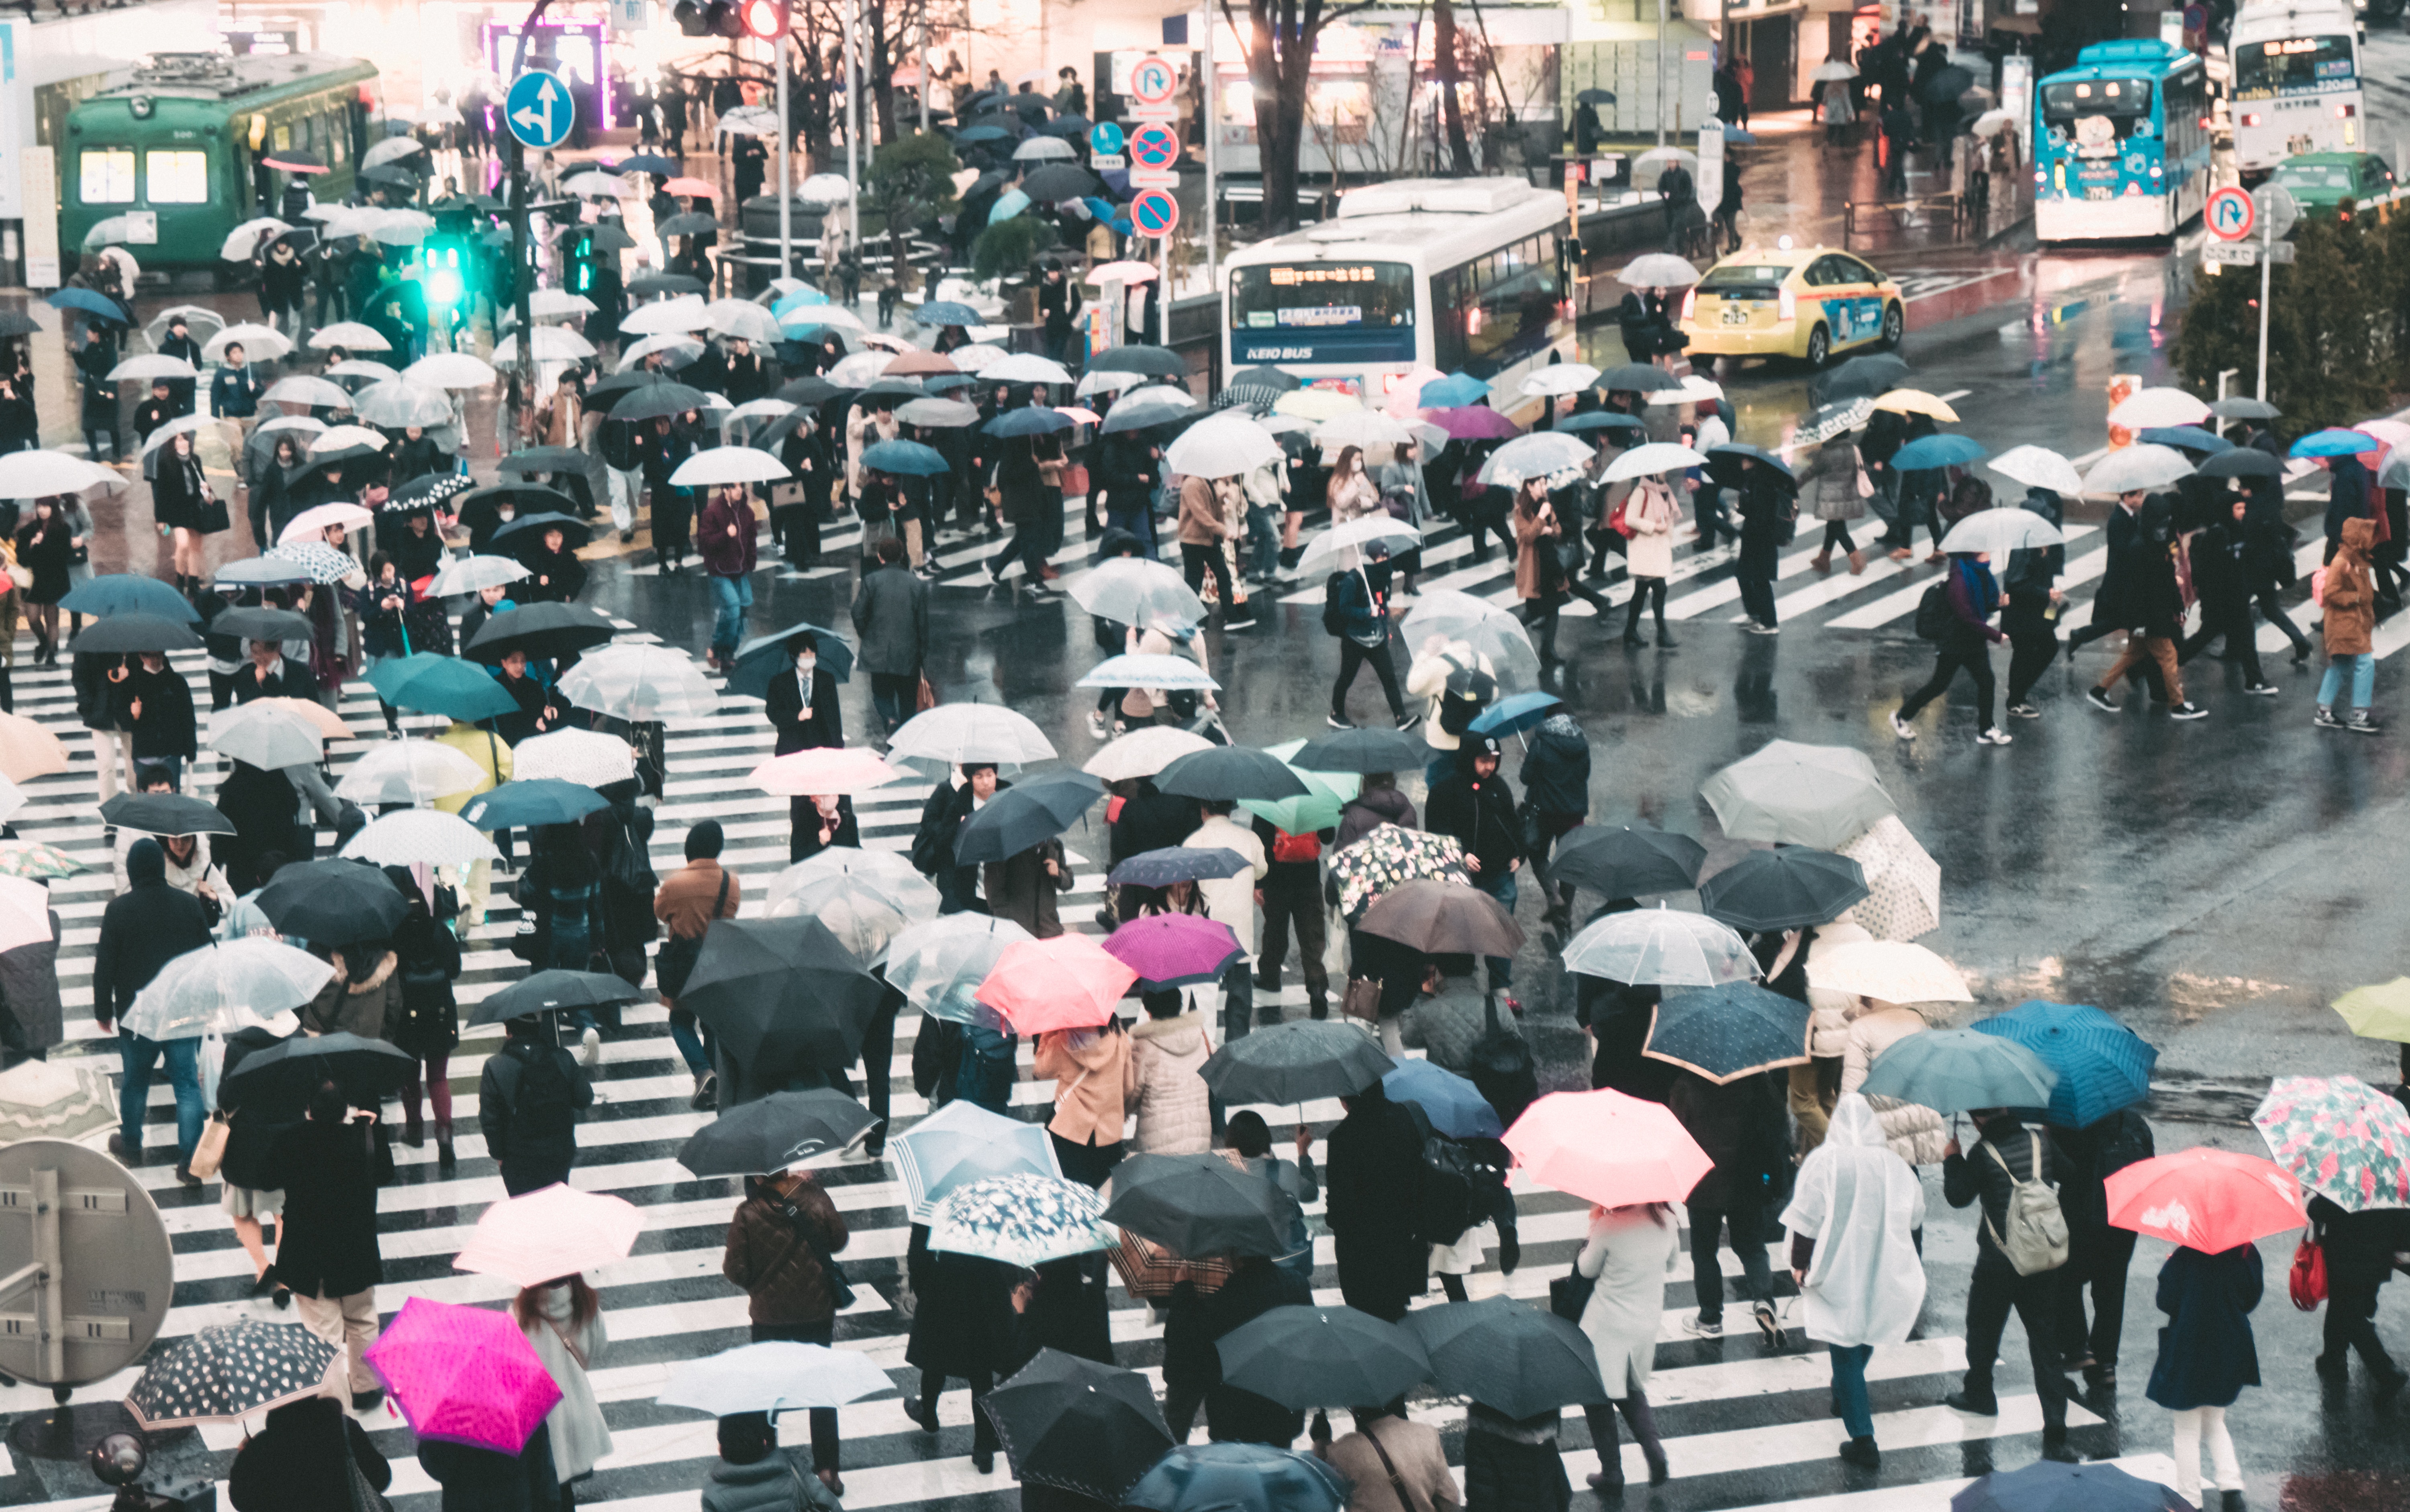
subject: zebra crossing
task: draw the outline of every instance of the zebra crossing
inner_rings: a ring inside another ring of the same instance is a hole
[[[1950,1307],[1931,1304],[1919,1339],[1878,1352],[1869,1374],[1886,1465],[1877,1477],[1845,1470],[1833,1456],[1843,1432],[1827,1415],[1828,1377],[1821,1351],[1802,1350],[1794,1316],[1785,1351],[1746,1336],[1746,1308],[1728,1309],[1733,1336],[1702,1341],[1680,1327],[1692,1309],[1689,1264],[1679,1251],[1668,1274],[1653,1393],[1677,1478],[1651,1495],[1663,1507],[1764,1506],[1819,1512],[1898,1512],[1938,1505],[1978,1464],[2020,1465],[2039,1453],[2040,1404],[2007,1379],[1998,1418],[1969,1418],[1936,1405],[1965,1362]],[[675,1152],[708,1117],[688,1108],[691,1084],[657,1005],[632,1006],[602,1051],[595,1108],[580,1127],[576,1186],[623,1196],[644,1210],[646,1228],[631,1258],[596,1274],[611,1339],[592,1375],[616,1444],[578,1499],[608,1512],[692,1512],[717,1454],[711,1420],[653,1403],[672,1365],[747,1342],[746,1298],[718,1275],[725,1226],[740,1197],[734,1181],[690,1177]],[[507,1301],[508,1284],[450,1267],[480,1212],[505,1194],[476,1122],[478,1075],[501,1031],[468,1027],[449,1065],[458,1130],[455,1173],[438,1172],[434,1148],[396,1145],[397,1180],[380,1193],[385,1278],[378,1301],[388,1317],[409,1295],[487,1306]],[[15,681],[17,706],[66,742],[71,771],[29,781],[17,830],[69,852],[90,869],[51,887],[64,923],[60,968],[69,1040],[54,1055],[115,1060],[90,1014],[91,955],[112,859],[94,808],[94,742],[77,720],[65,668],[23,669]],[[680,865],[685,830],[707,816],[726,826],[729,864],[755,899],[786,863],[787,802],[747,790],[742,775],[772,753],[773,736],[755,700],[725,695],[719,712],[673,728],[652,851],[663,876]],[[959,1388],[940,1398],[938,1434],[923,1433],[889,1396],[844,1409],[846,1505],[1004,1512],[1018,1502],[1006,1468],[982,1476],[969,1461],[969,1396]],[[827,1163],[820,1174],[853,1233],[844,1256],[860,1293],[836,1324],[837,1345],[867,1353],[905,1390],[918,1381],[903,1359],[908,1322],[894,1307],[908,1235],[900,1185],[885,1164],[855,1154]],[[164,1163],[136,1172],[161,1206],[176,1249],[178,1282],[163,1341],[241,1318],[291,1319],[249,1294],[251,1271],[211,1185],[188,1191]],[[1518,1186],[1523,1260],[1511,1277],[1488,1266],[1470,1279],[1473,1291],[1540,1301],[1580,1247],[1588,1211],[1564,1195]],[[464,932],[463,1010],[524,970],[505,947],[518,922],[515,905],[498,888],[486,916]],[[399,1512],[435,1512],[438,1490],[414,1461],[409,1431],[388,1406],[364,1423],[396,1469],[391,1496]],[[233,1427],[180,1432],[154,1444],[154,1464],[221,1476],[243,1433]],[[1114,1282],[1111,1328],[1120,1362],[1160,1378],[1161,1327]],[[865,847],[907,850],[922,792],[905,784],[856,803]],[[1076,878],[1062,915],[1084,930],[1102,894],[1100,826],[1066,836]],[[337,779],[384,732],[374,694],[358,680],[344,687],[338,710],[361,739],[336,744],[329,762]],[[928,1111],[909,1083],[918,1016],[907,1011],[886,1066],[899,1131]],[[63,1512],[100,1507],[80,1468],[69,1466],[15,1505]],[[1972,1263],[1970,1233],[1945,1222],[1927,1236],[1937,1296]],[[1599,1464],[1578,1414],[1567,1414],[1561,1447],[1575,1486]],[[1342,1111],[1330,1099],[1265,1114],[1311,1126],[1318,1148]],[[1415,1415],[1447,1431],[1451,1455],[1460,1457],[1461,1403],[1424,1402]],[[164,1083],[151,1089],[152,1149],[172,1145],[172,1093]],[[1315,1300],[1340,1301],[1328,1234],[1316,1240]],[[2071,1418],[2078,1447],[2114,1448],[2099,1418],[2078,1406]],[[0,1386],[0,1413],[47,1410],[46,1388]],[[1033,1118],[1051,1101],[1051,1084],[1023,1081],[1011,1100]],[[94,1403],[123,1396],[138,1370],[77,1393]],[[205,753],[186,790],[209,796],[222,773]],[[1290,984],[1256,1000],[1301,1012],[1303,992]],[[2146,1456],[2124,1463],[2164,1478],[2164,1462]],[[199,687],[199,657],[180,654],[174,661]],[[1685,578],[1713,591],[1713,569],[1702,564]],[[1626,1476],[1646,1476],[1627,1445]],[[412,731],[441,722],[404,715]]]

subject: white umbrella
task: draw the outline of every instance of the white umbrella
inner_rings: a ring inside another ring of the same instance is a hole
[[[835,880],[849,881],[870,887],[897,903],[907,915],[923,921],[936,918],[941,902],[938,889],[917,872],[903,852],[833,846],[778,874],[768,886],[767,900],[773,909],[795,896],[802,889]]]
[[[270,360],[283,356],[294,349],[291,341],[270,327],[246,322],[226,327],[209,339],[203,347],[204,359],[223,362],[228,346],[240,344],[245,349],[246,357],[254,360]]]
[[[1307,544],[1297,564],[1297,572],[1309,577],[1318,572],[1358,569],[1363,553],[1375,544],[1386,545],[1390,555],[1415,548],[1422,541],[1420,530],[1380,512],[1353,519],[1319,533]]]
[[[405,378],[397,378],[374,385],[355,396],[355,413],[364,424],[394,429],[438,426],[449,423],[453,417],[452,401],[444,390],[422,385]]]
[[[1924,851],[1896,815],[1887,816],[1854,839],[1837,849],[1839,853],[1859,862],[1870,894],[1838,917],[1856,923],[1880,939],[1909,940],[1939,926],[1941,870],[1938,862]]]
[[[2107,424],[2132,429],[2201,425],[2211,417],[2210,405],[2184,390],[2166,385],[2141,388],[2109,411]]]
[[[143,443],[141,454],[145,458],[151,458],[178,434],[196,433],[196,444],[203,439],[223,443],[228,431],[239,432],[239,425],[232,419],[196,414],[180,416],[158,427]],[[205,438],[200,432],[213,432]],[[152,471],[146,467],[146,476]]]
[[[1057,137],[1038,136],[1024,139],[1017,145],[1011,158],[1018,162],[1032,162],[1053,160],[1073,160],[1078,153],[1068,141]]]
[[[722,113],[718,120],[718,131],[722,134],[760,136],[775,136],[780,131],[780,122],[777,113],[767,108],[753,106],[741,106]]]
[[[1411,445],[1416,439],[1412,429],[1400,419],[1379,411],[1360,410],[1336,416],[1314,428],[1315,440],[1325,452],[1334,452],[1348,445]]]
[[[814,1345],[778,1341],[744,1345],[705,1359],[684,1361],[674,1367],[657,1402],[721,1416],[756,1411],[794,1411],[815,1407],[834,1408],[893,1389],[893,1384],[878,1362],[865,1354]]]
[[[1074,391],[1076,397],[1087,397],[1105,392],[1116,393],[1146,381],[1148,375],[1125,371],[1089,371],[1080,378]],[[976,348],[984,355],[979,366],[982,367],[1000,359],[1006,355],[999,349],[989,347]],[[977,371],[978,368],[966,367],[962,363],[963,353],[974,348],[962,348],[948,355],[965,371]]]
[[[1810,75],[1811,81],[1830,81],[1846,80],[1857,77],[1857,71],[1850,63],[1837,59],[1830,59],[1818,66]]]
[[[961,372],[984,375],[989,369],[1011,355],[1004,349],[991,344],[974,343],[954,349],[947,355]],[[1141,382],[1143,375],[1112,373],[1101,374],[1091,373],[1088,377],[1106,377]],[[1082,387],[1074,391],[1080,394],[1088,394],[1096,390]],[[1109,386],[1128,386],[1125,383]]]
[[[1074,382],[1073,376],[1058,363],[1031,354],[1015,353],[979,371],[983,380],[1000,383],[1026,383],[1070,384]]]
[[[336,794],[364,806],[388,803],[416,804],[472,792],[490,779],[483,767],[462,750],[429,740],[407,738],[371,747],[336,784]]]
[[[699,357],[705,344],[694,337],[681,333],[664,333],[646,337],[626,346],[615,371],[628,371],[655,352],[674,354],[673,366],[681,366]]]
[[[1481,484],[1515,487],[1530,477],[1542,477],[1584,467],[1596,454],[1579,436],[1553,430],[1533,432],[1515,438],[1498,448],[1484,464],[1475,477]]]
[[[672,473],[669,480],[673,486],[689,487],[785,480],[792,476],[790,470],[768,453],[748,446],[720,446],[703,449],[687,458]]]
[[[1973,1001],[1961,974],[1944,959],[1924,947],[1900,941],[1880,939],[1842,945],[1811,959],[1807,969],[1810,986],[1846,995],[1869,997],[1895,1004]]]
[[[417,154],[425,150],[419,142],[406,136],[397,136],[385,138],[370,145],[362,155],[359,166],[364,168],[372,168]]]
[[[1018,711],[994,705],[965,703],[940,705],[912,717],[889,740],[892,758],[916,757],[951,763],[980,762],[1025,764],[1055,758],[1057,750],[1035,723]]]
[[[588,171],[572,175],[561,182],[561,188],[570,194],[590,197],[608,197],[619,196],[628,187],[624,181],[614,175],[593,171]]]
[[[357,425],[339,425],[311,438],[309,449],[312,455],[338,450],[354,445],[363,446],[381,451],[388,444],[387,439],[378,431]]]
[[[412,808],[375,817],[338,852],[343,858],[366,860],[380,865],[427,865],[440,866],[466,866],[477,861],[498,859],[499,853],[489,837],[457,815],[431,808]]]
[[[705,302],[700,296],[685,295],[639,306],[619,321],[621,331],[644,335],[703,330],[711,325],[711,317]]]
[[[199,376],[197,370],[182,358],[158,354],[139,354],[122,360],[105,376],[110,382],[165,379],[195,380]]]
[[[1763,974],[1743,938],[1728,926],[1702,914],[1669,909],[1662,904],[1657,909],[1630,910],[1609,916],[1585,928],[1565,947],[1561,956],[1568,971],[1632,984],[1704,987],[1748,981]]]
[[[262,401],[341,409],[349,408],[353,400],[350,393],[328,380],[314,376],[297,374],[279,379],[262,393]]]
[[[530,340],[531,352],[539,361],[574,361],[596,356],[596,348],[577,332],[558,326],[536,326]],[[518,361],[518,334],[515,332],[501,341],[493,349],[492,361],[499,367],[507,367]]]
[[[1125,259],[1103,264],[1094,269],[1086,275],[1085,282],[1101,286],[1123,284],[1150,282],[1160,276],[1154,265],[1133,259]]]
[[[2083,480],[2071,462],[2055,450],[2029,444],[2020,444],[1984,463],[1993,472],[2014,482],[2065,495],[2083,492]]]
[[[1127,413],[1152,406],[1170,410],[1184,410],[1198,407],[1198,400],[1184,389],[1170,385],[1153,385],[1128,392],[1115,401],[1117,413]],[[1235,416],[1260,427],[1264,422],[1244,415]]]
[[[211,1032],[231,1033],[310,1002],[333,976],[334,967],[305,951],[267,937],[244,937],[198,948],[171,958],[138,994],[122,1021],[132,1031],[152,1040],[192,1039]]]
[[[342,502],[332,502],[306,509],[293,518],[277,539],[280,545],[304,542],[322,541],[327,530],[339,527],[347,530],[370,523],[375,517],[370,511],[361,506]]]
[[[1990,138],[2012,128],[2017,123],[2017,114],[2006,110],[1994,109],[1985,111],[1975,119],[1969,128],[1971,134],[1980,138]]]
[[[782,332],[788,326],[800,329],[810,327],[835,327],[857,331],[867,330],[866,324],[856,311],[835,303],[797,307],[789,311],[780,318]]]
[[[557,287],[546,287],[534,290],[530,298],[530,315],[532,320],[552,320],[595,313],[599,307],[586,296]]]
[[[1211,748],[1211,742],[1193,733],[1171,726],[1149,725],[1112,740],[1086,763],[1082,769],[1108,783],[1141,777],[1153,777],[1176,758]]]
[[[372,383],[381,383],[400,377],[399,371],[386,363],[366,358],[353,357],[328,366],[325,371],[325,375],[329,378],[350,377],[366,379]]]
[[[1947,553],[1988,553],[2002,563],[2010,551],[2060,545],[2065,542],[2064,531],[2040,516],[2017,505],[1986,508],[1965,516],[1946,533],[1940,548]]]
[[[893,358],[891,355],[880,351],[863,351],[851,354],[835,364],[827,374],[828,381],[842,387],[864,387],[878,378],[880,371]]]
[[[1677,404],[1686,402],[1707,402],[1724,398],[1724,392],[1719,385],[1697,372],[1684,375],[1677,389],[1648,395],[1650,403]]]
[[[362,224],[365,233],[385,245],[414,245],[435,232],[435,224],[431,215],[406,208],[366,211]]]
[[[374,328],[359,322],[342,321],[322,327],[312,333],[308,342],[310,347],[320,350],[341,347],[347,351],[388,351],[392,349],[388,340]]]
[[[808,177],[797,187],[796,196],[801,200],[826,205],[844,203],[851,197],[852,192],[850,182],[843,176],[831,173],[818,173]]]
[[[1125,654],[1102,660],[1075,685],[1083,688],[1140,688],[1160,690],[1211,691],[1222,686],[1196,662],[1176,655]]]
[[[613,782],[632,779],[634,775],[634,752],[626,741],[616,735],[571,729],[533,737],[513,748],[513,779],[553,778],[598,788]]]
[[[2083,480],[2084,493],[2115,494],[2163,487],[2195,472],[2196,469],[2185,455],[2172,447],[2152,443],[2137,443],[2119,449],[2096,465]]]
[[[515,560],[489,555],[466,557],[447,563],[436,575],[430,589],[432,596],[443,597],[474,591],[486,587],[506,585],[532,576],[531,570]]]
[[[434,354],[422,358],[403,370],[402,377],[414,382],[447,390],[478,388],[495,383],[499,376],[495,369],[471,354],[454,352]]]
[[[1619,282],[1635,288],[1687,287],[1699,282],[1701,273],[1691,263],[1677,255],[1659,253],[1644,254],[1634,259],[1619,276]]]
[[[1689,447],[1664,443],[1648,443],[1621,454],[1610,462],[1603,480],[1611,483],[1628,479],[1674,472],[1695,466],[1704,466],[1706,460],[1704,455]]]
[[[980,412],[975,405],[951,399],[935,396],[907,401],[896,410],[897,418],[906,423],[923,428],[954,429],[977,424],[980,418]]]
[[[709,305],[709,330],[727,336],[741,337],[752,342],[776,342],[784,337],[777,318],[763,306],[747,300],[722,299]]]
[[[246,262],[255,255],[263,239],[280,236],[293,229],[290,225],[273,217],[259,217],[240,223],[230,232],[222,244],[221,260],[231,262]]]
[[[324,757],[324,741],[318,728],[298,714],[262,700],[213,713],[210,720],[210,749],[266,771],[318,763]]]
[[[0,499],[22,500],[76,493],[97,487],[124,487],[127,480],[113,470],[55,451],[35,450],[0,455]]]
[[[1553,397],[1579,393],[1593,385],[1601,375],[1600,370],[1582,363],[1560,363],[1546,367],[1527,377],[1521,386],[1525,395]]]
[[[686,654],[655,645],[621,643],[584,656],[559,683],[559,692],[573,705],[632,721],[650,721],[707,717],[719,711],[718,692]]]
[[[1285,454],[1279,441],[1252,418],[1226,411],[1209,417],[1185,429],[1166,450],[1164,461],[1170,470],[1190,476],[1216,478],[1239,477],[1256,468],[1281,460]]]

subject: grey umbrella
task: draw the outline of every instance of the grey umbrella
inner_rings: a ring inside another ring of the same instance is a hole
[[[1163,768],[1154,780],[1161,792],[1212,801],[1275,800],[1302,795],[1311,791],[1298,774],[1268,751],[1241,747],[1216,747],[1181,756]]]
[[[1756,753],[1712,775],[1701,788],[1728,836],[1830,848],[1841,847],[1896,809],[1866,753],[1852,749],[1775,740]]]

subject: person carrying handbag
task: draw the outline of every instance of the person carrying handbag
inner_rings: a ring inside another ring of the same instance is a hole
[[[1402,1403],[1352,1407],[1355,1430],[1334,1441],[1327,1414],[1316,1413],[1309,1430],[1314,1454],[1354,1483],[1347,1512],[1437,1512],[1462,1506],[1462,1497],[1447,1463],[1439,1430],[1406,1418]]]
[[[1525,623],[1539,628],[1539,654],[1544,664],[1556,662],[1555,640],[1561,610],[1568,595],[1578,596],[1592,604],[1604,625],[1613,607],[1594,589],[1567,568],[1565,535],[1546,493],[1545,478],[1536,476],[1526,479],[1517,490],[1513,519],[1517,552],[1516,584]]]

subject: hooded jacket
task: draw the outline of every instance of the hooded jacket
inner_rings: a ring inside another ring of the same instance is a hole
[[[2362,655],[2373,652],[2373,634],[2375,621],[2374,586],[2368,556],[2374,539],[2374,522],[2363,516],[2342,522],[2340,545],[2334,558],[2325,566],[2320,596],[2325,650],[2330,656]]]
[[[1587,816],[1591,765],[1590,749],[1583,731],[1570,715],[1561,712],[1549,716],[1534,732],[1519,773],[1528,805],[1549,815],[1581,819]]]
[[[1857,1094],[1875,1058],[1898,1040],[1929,1028],[1930,1025],[1914,1007],[1877,1002],[1867,1008],[1853,1003],[1845,1014],[1847,1022],[1840,1095]],[[1936,1110],[1895,1098],[1879,1097],[1868,1098],[1895,1153],[1911,1166],[1930,1164],[1942,1159],[1948,1135],[1943,1120]]]
[[[2065,549],[2063,545],[2022,548],[2011,552],[2005,572],[2000,574],[2000,586],[2009,594],[2011,612],[2021,612],[2029,608],[2039,614],[2054,581],[2065,571]],[[2054,491],[2031,486],[2020,502],[2020,507],[2041,517],[2054,528],[2063,526],[2063,502]]]
[[[1136,1152],[1142,1154],[1181,1155],[1208,1153],[1212,1146],[1208,1089],[1198,1071],[1212,1051],[1202,1012],[1193,1010],[1167,1019],[1149,1019],[1130,1029],[1131,1109],[1137,1115]]]
[[[1341,850],[1385,824],[1394,824],[1408,830],[1420,828],[1416,809],[1401,790],[1392,786],[1368,788],[1343,805],[1333,849]]]
[[[126,855],[127,890],[109,901],[104,912],[92,969],[92,988],[95,1017],[105,1029],[130,1007],[136,995],[174,957],[211,943],[210,917],[198,899],[171,886],[167,879],[165,851],[155,840],[147,836],[134,842]]]
[[[1913,1236],[1924,1225],[1926,1200],[1915,1171],[1890,1150],[1878,1114],[1863,1096],[1844,1095],[1834,1110],[1825,1140],[1801,1163],[1792,1200],[1780,1219],[1793,1237],[1793,1269],[1805,1272],[1806,1328],[1808,1336],[1836,1345],[1904,1343],[1915,1325],[1927,1285]]]

